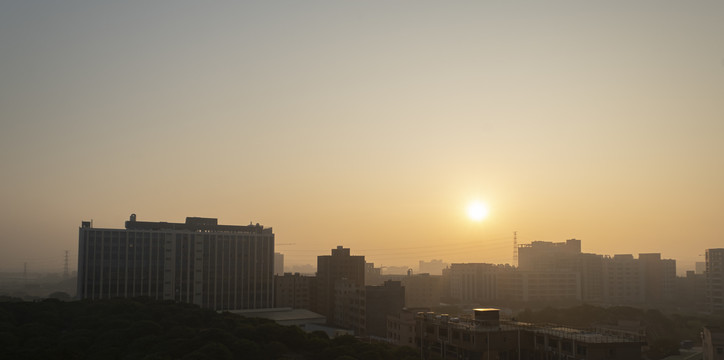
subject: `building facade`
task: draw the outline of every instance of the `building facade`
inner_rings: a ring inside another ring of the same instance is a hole
[[[705,255],[706,267],[705,271],[706,287],[706,294],[708,306],[710,311],[724,311],[724,248],[717,248],[715,249],[707,249]]]
[[[497,291],[497,278],[498,266],[492,264],[482,263],[455,263],[450,266],[449,272],[450,280],[450,294],[452,298],[464,304],[471,304],[494,300],[498,298]]]
[[[580,329],[551,325],[540,325],[500,320],[498,309],[475,309],[472,317],[451,317],[445,314],[425,313],[421,312],[416,315],[417,325],[417,343],[424,359],[436,358],[449,359],[551,359],[585,360],[626,359],[636,360],[641,359],[641,350],[645,342],[643,337],[625,332],[616,332],[611,330],[601,331],[594,329]]]
[[[398,315],[405,305],[405,290],[400,281],[385,281],[382,286],[366,286],[365,294],[366,296],[366,334],[370,336],[374,336],[382,338],[386,338],[387,334],[387,320],[388,316]]]
[[[335,280],[334,293],[334,310],[331,323],[328,317],[328,323],[340,327],[352,330],[356,336],[363,336],[367,334],[366,296],[365,291],[365,287],[345,278]]]
[[[284,275],[284,254],[280,253],[274,253],[274,275]]]
[[[365,282],[365,261],[364,256],[351,256],[349,248],[338,247],[331,250],[331,255],[322,255],[318,256],[316,294],[315,302],[312,310],[325,316],[330,324],[336,324],[336,319],[335,311],[346,307],[342,306],[336,306],[335,297],[335,288],[337,281],[343,279],[348,282],[342,283],[341,292],[349,292],[351,288],[364,290]]]
[[[188,217],[184,223],[150,222],[137,221],[134,213],[125,224],[125,229],[113,229],[93,228],[90,222],[83,222],[79,230],[78,283],[78,298],[83,299],[96,299],[145,296],[160,300],[171,300],[196,304],[202,307],[217,310],[269,308],[274,305],[273,265],[274,261],[274,235],[271,228],[265,228],[259,224],[246,226],[228,225],[218,225],[217,219],[209,218]]]
[[[306,276],[299,273],[284,273],[282,276],[275,275],[275,306],[279,308],[305,309],[309,310],[313,301],[313,296],[316,283],[316,277],[312,276]]]

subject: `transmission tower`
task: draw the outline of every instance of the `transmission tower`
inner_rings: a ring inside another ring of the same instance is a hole
[[[66,278],[70,277],[69,276],[69,250],[65,250],[64,267],[63,277]]]
[[[518,264],[518,254],[517,237],[517,233],[515,230],[513,233],[514,237],[513,238],[513,262],[515,265],[516,267]]]

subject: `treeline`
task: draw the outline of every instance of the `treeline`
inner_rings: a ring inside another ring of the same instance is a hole
[[[269,320],[248,318],[228,313],[218,313],[188,304],[154,301],[144,298],[65,302],[50,299],[39,302],[24,302],[5,298],[0,300],[0,358],[5,359],[261,359],[371,359],[419,359],[419,353],[414,349],[383,344],[363,343],[350,336],[329,339],[323,331],[307,334],[297,327],[279,325]]]
[[[516,319],[524,322],[543,323],[551,323],[583,328],[592,327],[598,325],[617,325],[620,321],[637,322],[645,329],[647,344],[645,355],[651,359],[658,359],[670,355],[678,354],[680,342],[688,339],[696,343],[701,344],[700,334],[702,327],[706,325],[717,326],[724,326],[724,317],[717,315],[700,316],[673,314],[666,314],[654,309],[642,309],[624,306],[602,307],[587,305],[565,308],[546,308],[534,311],[528,309],[518,314]]]

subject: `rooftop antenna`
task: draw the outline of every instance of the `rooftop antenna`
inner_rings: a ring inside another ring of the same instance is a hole
[[[514,235],[513,240],[513,248],[514,246],[513,253],[513,262],[517,267],[518,265],[518,255],[517,236],[517,231],[514,231],[513,234]]]

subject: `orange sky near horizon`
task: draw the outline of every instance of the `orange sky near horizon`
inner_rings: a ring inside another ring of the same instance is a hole
[[[692,268],[707,248],[724,247],[724,106],[724,2],[614,1],[597,4],[568,1],[534,2],[336,1],[215,3],[175,2],[102,4],[88,1],[51,2],[0,3],[0,202],[0,271],[21,271],[25,262],[33,270],[62,271],[64,250],[76,261],[78,225],[93,218],[96,227],[121,228],[132,212],[142,221],[183,222],[186,216],[217,217],[222,224],[260,223],[274,228],[279,248],[289,264],[316,264],[316,257],[341,244],[378,265],[417,267],[418,260],[512,263],[514,230],[520,243],[581,239],[583,251],[608,255],[657,252],[676,260],[680,271]],[[467,206],[476,199],[489,205],[489,216],[478,223],[467,218]]]

